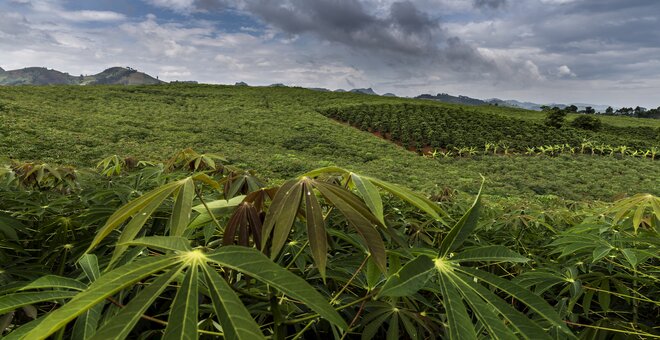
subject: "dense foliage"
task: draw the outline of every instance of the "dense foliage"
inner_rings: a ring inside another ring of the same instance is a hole
[[[399,142],[406,148],[413,147],[420,151],[427,146],[436,149],[442,148],[451,149],[455,147],[482,147],[486,144],[495,143],[506,146],[510,149],[522,151],[527,148],[545,145],[569,145],[578,148],[585,140],[595,144],[602,144],[618,146],[622,145],[630,149],[649,149],[660,146],[660,130],[649,127],[621,127],[609,126],[599,133],[563,126],[565,113],[558,111],[551,111],[545,125],[470,110],[445,108],[434,106],[414,104],[386,105],[362,105],[330,108],[320,111],[326,116],[352,125],[361,129],[379,133],[389,139]]]
[[[54,165],[92,166],[107,155],[122,154],[141,159],[166,157],[177,150],[191,146],[199,150],[228,155],[233,163],[255,170],[265,179],[282,180],[319,167],[334,165],[350,169],[428,193],[450,189],[476,194],[480,186],[473,179],[487,173],[487,193],[504,196],[530,196],[536,194],[552,194],[571,199],[592,199],[611,200],[622,195],[648,191],[660,196],[660,167],[639,157],[619,157],[619,150],[612,158],[592,157],[590,150],[585,150],[585,156],[557,157],[557,152],[535,150],[539,157],[486,157],[485,145],[477,145],[481,155],[458,158],[423,158],[389,142],[319,115],[316,109],[360,104],[397,106],[415,103],[456,112],[461,106],[426,101],[332,92],[320,92],[297,88],[165,84],[156,86],[84,86],[0,87],[0,156]],[[469,107],[469,112],[543,125],[544,113],[501,107]],[[660,121],[603,115],[604,128],[628,129],[627,135],[660,127]],[[534,147],[555,148],[555,143],[542,141]],[[504,146],[498,146],[498,154],[504,154]],[[568,115],[569,122],[578,115]],[[456,155],[458,150],[447,150]]]
[[[515,338],[639,338],[659,336],[657,317],[660,312],[660,253],[660,198],[643,193],[611,204],[572,202],[549,196],[535,202],[513,198],[505,200],[450,192],[439,193],[430,200],[403,187],[334,167],[317,169],[273,187],[215,154],[200,154],[188,148],[161,163],[111,156],[98,163],[97,172],[13,161],[0,169],[0,209],[1,259],[0,324],[6,338],[39,339],[52,334],[62,338],[91,339],[122,338],[291,338]]]

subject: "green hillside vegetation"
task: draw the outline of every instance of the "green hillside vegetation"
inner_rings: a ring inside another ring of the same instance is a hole
[[[582,153],[596,149],[598,145],[625,146],[629,149],[648,150],[660,145],[660,130],[649,126],[628,126],[624,127],[605,124],[597,132],[566,126],[559,128],[551,128],[539,122],[507,117],[461,108],[444,108],[435,106],[403,104],[396,105],[386,104],[384,105],[360,105],[326,109],[321,111],[323,115],[341,121],[370,132],[377,132],[387,138],[400,143],[406,148],[413,148],[421,152],[424,147],[452,149],[463,147],[483,147],[487,144],[496,144],[507,152],[524,151],[538,146],[553,145],[567,145],[580,149],[585,141],[590,143],[586,150],[582,149]]]
[[[598,199],[609,200],[622,195],[640,192],[660,193],[659,166],[648,159],[592,156],[588,154],[558,157],[513,157],[476,155],[460,159],[432,159],[421,157],[394,144],[320,115],[319,110],[350,105],[421,105],[435,107],[450,112],[475,112],[484,115],[504,110],[493,106],[464,108],[448,104],[345,93],[320,92],[296,88],[246,87],[176,84],[156,86],[42,87],[3,88],[0,92],[0,154],[13,159],[90,167],[109,155],[130,156],[140,160],[164,157],[188,146],[200,151],[226,155],[237,164],[255,170],[265,178],[276,181],[320,166],[337,165],[430,193],[453,188],[476,195],[480,173],[487,177],[487,193],[504,196],[519,195],[553,194],[572,199]],[[631,127],[651,128],[652,121],[627,118]],[[530,116],[544,117],[541,113],[526,110]]]
[[[5,339],[217,339],[358,339],[614,339],[659,337],[660,287],[660,163],[651,156],[630,153],[629,149],[657,146],[653,122],[629,118],[596,131],[541,126],[544,114],[531,112],[525,120],[494,107],[465,107],[418,100],[305,90],[297,88],[166,84],[151,86],[29,86],[0,88],[0,171],[0,335]],[[374,129],[390,135],[396,128],[401,137],[393,142],[375,135]],[[599,143],[614,143],[619,147],[611,153],[598,151]],[[531,146],[534,152],[526,154],[513,149]],[[399,145],[405,137],[413,152]],[[438,153],[425,151],[437,141]]]

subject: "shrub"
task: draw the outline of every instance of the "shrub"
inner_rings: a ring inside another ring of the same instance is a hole
[[[571,122],[572,127],[585,130],[596,131],[600,130],[602,127],[602,123],[600,119],[594,116],[590,115],[581,115]]]

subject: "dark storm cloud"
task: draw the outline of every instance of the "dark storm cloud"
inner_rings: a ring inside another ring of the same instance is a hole
[[[473,0],[473,4],[475,7],[482,8],[486,7],[488,8],[495,9],[506,6],[507,0]]]
[[[275,2],[267,0],[249,0],[247,4],[247,10],[261,18],[265,22],[290,34],[312,33],[326,40],[340,43],[359,48],[373,48],[411,54],[427,53],[435,50],[438,42],[442,37],[442,30],[438,21],[431,18],[409,1],[396,2],[391,5],[386,16],[380,17],[370,13],[363,7],[362,3],[356,0],[330,0],[322,1],[290,0],[286,2]]]

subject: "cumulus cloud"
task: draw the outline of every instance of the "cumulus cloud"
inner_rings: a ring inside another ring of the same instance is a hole
[[[570,68],[567,65],[563,65],[557,68],[557,75],[560,77],[576,77],[576,74],[572,72]]]

